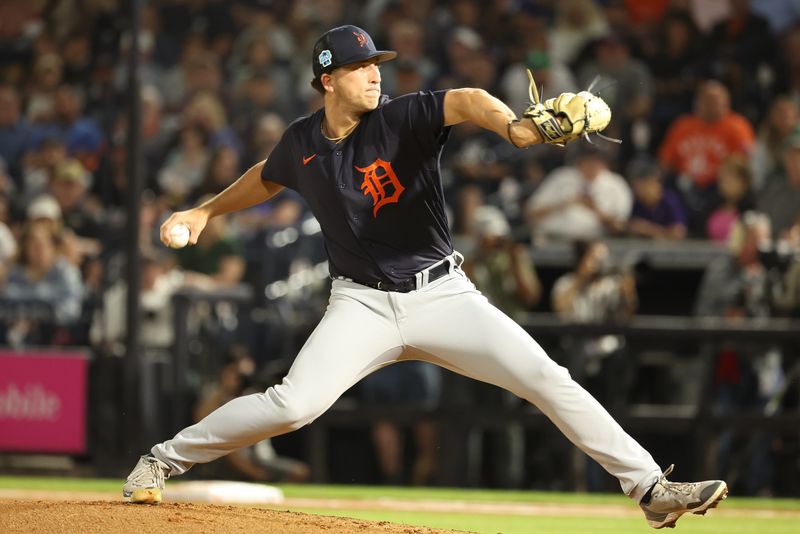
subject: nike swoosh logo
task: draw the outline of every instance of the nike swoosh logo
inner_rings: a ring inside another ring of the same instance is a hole
[[[306,165],[313,159],[318,155],[316,154],[314,154],[308,157],[303,157],[303,165]]]

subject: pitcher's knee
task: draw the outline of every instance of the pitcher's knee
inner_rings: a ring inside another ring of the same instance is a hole
[[[278,416],[282,426],[288,430],[296,430],[308,424],[318,416],[319,410],[317,404],[302,396],[296,394],[287,388],[281,388],[281,386],[277,386],[268,389],[265,393],[272,401],[275,405],[278,411]]]
[[[287,429],[292,431],[297,430],[310,423],[314,418],[314,416],[303,410],[293,407],[288,407],[285,413],[285,425]]]
[[[523,389],[531,392],[535,392],[544,389],[554,389],[563,384],[567,384],[573,382],[569,370],[551,360],[549,360],[536,368],[533,372],[528,373],[519,378],[522,383]]]
[[[571,382],[572,378],[569,370],[565,367],[554,362],[545,372],[547,375],[547,379],[556,381],[565,382]]]

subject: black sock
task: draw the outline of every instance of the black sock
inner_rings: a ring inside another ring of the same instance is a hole
[[[655,485],[655,482],[642,498],[639,503],[642,504],[646,505],[650,503],[652,495],[652,492]]]

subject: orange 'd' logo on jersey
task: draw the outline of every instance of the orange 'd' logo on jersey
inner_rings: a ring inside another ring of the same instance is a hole
[[[373,216],[377,218],[377,213],[380,208],[391,203],[397,203],[401,194],[405,189],[398,179],[391,166],[391,162],[386,162],[379,158],[369,166],[362,168],[354,166],[356,170],[364,173],[364,178],[360,188],[364,195],[370,195],[373,200]]]

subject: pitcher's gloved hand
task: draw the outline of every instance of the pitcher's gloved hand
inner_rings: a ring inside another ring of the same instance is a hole
[[[563,146],[569,142],[585,134],[601,132],[611,121],[611,110],[601,97],[594,95],[588,91],[582,91],[576,94],[567,92],[541,103],[532,73],[528,70],[530,83],[529,94],[532,104],[522,113],[523,117],[531,120],[539,131],[545,143]]]

